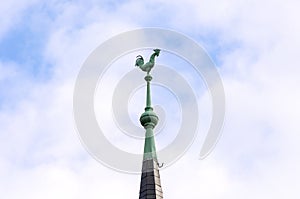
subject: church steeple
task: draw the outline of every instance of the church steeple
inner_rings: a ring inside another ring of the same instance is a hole
[[[146,102],[145,112],[141,115],[140,120],[141,125],[145,128],[146,132],[144,148],[144,152],[142,170],[141,180],[140,187],[139,199],[163,199],[163,194],[160,181],[160,177],[157,157],[154,136],[153,130],[157,124],[159,119],[153,110],[151,103],[151,94],[150,83],[152,79],[151,75],[149,74],[151,69],[154,65],[154,57],[159,55],[160,49],[154,49],[155,53],[153,53],[149,62],[145,64],[140,64],[139,67],[144,71],[146,71],[141,68],[146,65],[152,61],[153,64],[147,72],[145,79],[147,83]],[[141,56],[137,56],[141,59]]]

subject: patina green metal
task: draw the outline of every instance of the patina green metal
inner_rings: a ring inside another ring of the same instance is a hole
[[[150,75],[148,75],[144,78],[147,82],[147,88],[146,105],[145,112],[141,115],[140,120],[141,125],[146,129],[145,143],[144,148],[144,160],[147,159],[157,159],[153,130],[157,124],[159,119],[158,117],[153,110],[151,103],[151,96],[150,83],[151,79],[152,79]]]
[[[160,49],[154,49],[154,53],[150,56],[150,58],[149,62],[148,62],[144,64],[144,58],[140,55],[137,56],[136,62],[135,66],[139,67],[142,71],[147,72],[147,74],[149,74],[151,70],[154,66],[155,62],[155,57],[158,57],[160,53]]]
[[[147,89],[146,102],[146,106],[145,111],[149,110],[153,110],[152,106],[151,105],[151,93],[150,86],[150,82],[152,79],[152,77],[148,74],[145,78],[145,79],[147,82]]]
[[[154,53],[150,56],[150,61],[145,64],[144,65],[144,60],[142,56],[138,54],[135,66],[137,66],[143,71],[148,73],[145,77],[145,81],[147,82],[146,103],[145,112],[141,115],[140,120],[141,125],[146,129],[146,135],[144,149],[144,160],[146,159],[150,159],[152,158],[156,160],[157,159],[155,143],[154,137],[153,130],[157,124],[159,119],[158,117],[153,110],[153,108],[151,104],[151,92],[150,83],[153,77],[149,74],[155,63],[155,57],[159,56],[160,52],[160,49],[154,49]]]

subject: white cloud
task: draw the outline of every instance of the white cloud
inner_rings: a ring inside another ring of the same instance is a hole
[[[36,1],[34,0],[21,1],[17,1],[11,0],[13,1],[6,1],[1,3],[0,10],[1,21],[0,22],[0,39],[2,39],[2,38],[8,31],[16,26],[18,26],[21,21],[25,10],[31,6],[35,4]]]

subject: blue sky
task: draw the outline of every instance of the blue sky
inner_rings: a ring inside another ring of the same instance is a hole
[[[294,0],[278,1],[203,0],[171,1],[165,0],[143,1],[63,1],[53,0],[45,2],[35,0],[1,2],[0,7],[0,192],[1,198],[61,198],[65,199],[96,198],[138,198],[140,176],[119,173],[104,166],[91,157],[81,144],[74,124],[72,104],[73,91],[76,78],[81,66],[90,53],[103,42],[117,34],[137,28],[150,27],[157,27],[169,29],[185,34],[203,46],[216,64],[223,81],[226,97],[226,118],[222,136],[213,152],[205,160],[198,160],[199,152],[209,124],[211,102],[208,91],[203,90],[197,97],[200,113],[200,124],[198,136],[188,152],[176,163],[161,171],[162,183],[165,198],[209,198],[213,199],[224,198],[299,198],[298,181],[300,174],[299,144],[300,140],[299,119],[300,110],[299,99],[300,71],[299,67],[300,27],[299,22],[299,2]],[[115,124],[107,122],[105,128],[115,133],[107,135],[114,144],[129,151],[136,150],[142,147],[143,143],[138,141],[130,142],[130,138],[118,137]],[[107,82],[115,85],[121,72],[111,70]],[[162,141],[157,140],[158,147],[165,146],[168,138],[173,139],[174,135],[162,135]],[[182,74],[195,86],[192,79],[191,70],[181,70]],[[169,126],[166,122],[166,129],[176,132],[176,126]],[[132,53],[120,61],[130,61]],[[103,102],[109,104],[111,100],[108,95]],[[143,106],[142,101],[135,104],[138,107]],[[137,93],[136,99],[144,97]],[[113,89],[105,86],[104,91]],[[112,111],[108,109],[106,114],[110,115]],[[121,73],[127,73],[125,67]],[[134,103],[128,107],[135,107]],[[137,113],[136,109],[130,113]]]

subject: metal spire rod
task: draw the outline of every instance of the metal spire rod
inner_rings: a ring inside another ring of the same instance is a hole
[[[152,79],[152,78],[148,73],[146,77],[145,78],[145,79],[147,82],[147,91],[146,102],[146,106],[145,111],[149,110],[153,110],[152,106],[151,105],[151,95],[150,86],[150,82]]]

